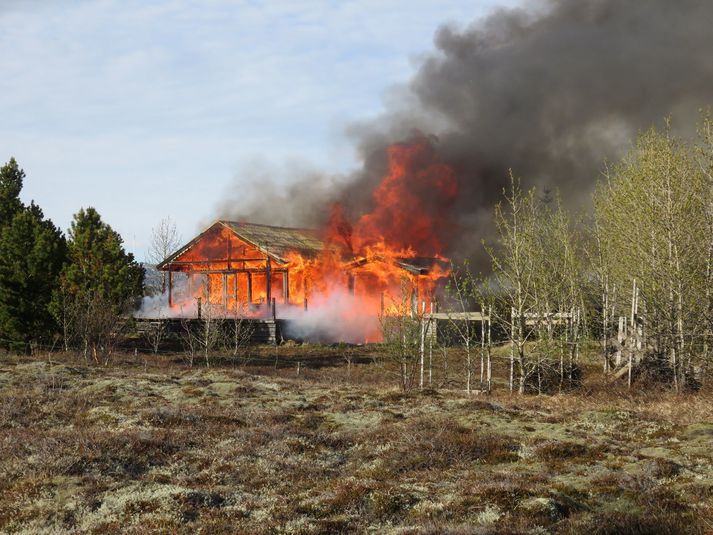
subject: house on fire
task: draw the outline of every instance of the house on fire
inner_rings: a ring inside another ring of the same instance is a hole
[[[304,258],[312,259],[319,255],[324,247],[316,232],[308,229],[285,228],[231,221],[217,221],[157,266],[158,270],[168,272],[169,305],[173,305],[173,273],[183,273],[192,278],[202,275],[205,286],[203,290],[208,303],[232,309],[239,303],[258,305],[271,302],[273,297],[285,303],[290,303],[290,276],[288,255],[296,253]]]
[[[307,300],[314,287],[319,287],[320,261],[328,250],[318,230],[280,227],[242,222],[219,220],[159,264],[157,269],[168,273],[169,307],[174,305],[174,274],[181,273],[200,287],[200,297],[207,304],[221,306],[228,311],[244,311],[248,313],[268,313],[271,305],[307,307]],[[375,261],[362,258],[340,259],[339,271],[349,292],[374,290],[375,285],[364,265]],[[394,259],[398,271],[415,279],[426,278],[438,260],[430,258],[412,258]]]

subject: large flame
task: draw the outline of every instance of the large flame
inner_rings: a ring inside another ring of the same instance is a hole
[[[435,282],[448,275],[443,255],[450,229],[449,209],[457,196],[457,183],[454,171],[438,159],[430,143],[423,138],[413,142],[390,145],[388,149],[388,171],[373,194],[374,209],[362,215],[353,223],[349,221],[341,204],[333,204],[325,236],[326,249],[318,260],[306,261],[299,253],[290,257],[290,268],[303,279],[304,285],[294,278],[296,296],[301,288],[307,288],[308,293],[330,295],[341,292],[345,287],[357,298],[340,316],[347,324],[357,316],[377,317],[386,314],[403,314],[433,306]],[[363,339],[379,340],[379,325],[372,322],[372,327]],[[403,266],[412,266],[411,271]]]
[[[388,148],[389,170],[373,194],[375,208],[370,212],[361,216],[353,227],[351,241],[354,251],[360,254],[372,251],[391,251],[402,257],[419,255],[429,257],[440,256],[443,252],[445,238],[449,230],[448,210],[455,199],[457,192],[455,175],[450,167],[438,161],[430,144],[423,139],[409,144],[396,144]]]
[[[331,324],[345,327],[331,337],[347,341],[376,341],[380,339],[379,316],[419,312],[433,303],[435,283],[448,274],[443,255],[447,245],[450,228],[449,211],[457,195],[457,183],[454,171],[439,160],[429,140],[421,138],[414,141],[391,145],[388,149],[388,170],[372,194],[372,209],[354,218],[349,217],[342,203],[332,205],[328,223],[322,233],[324,248],[317,257],[307,257],[296,250],[286,253],[286,264],[271,264],[270,294],[280,305],[280,316],[306,320],[320,318],[320,311]],[[186,270],[211,272],[201,274],[200,282],[188,291],[194,298],[201,297],[202,307],[222,307],[224,314],[264,316],[269,310],[266,274],[258,272],[267,268],[264,253],[248,248],[227,229],[223,228],[210,235],[204,235],[196,246],[182,255],[181,261],[193,263]],[[240,273],[225,275],[226,260],[238,258]],[[186,307],[184,302],[175,301],[172,308]],[[289,277],[279,275],[286,270]]]

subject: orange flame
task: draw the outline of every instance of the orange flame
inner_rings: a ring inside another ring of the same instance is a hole
[[[388,146],[388,170],[372,194],[373,208],[351,222],[343,205],[338,203],[332,206],[328,223],[323,234],[325,246],[318,258],[308,258],[295,251],[287,252],[286,264],[274,265],[270,282],[271,295],[280,303],[287,301],[297,310],[306,302],[315,302],[341,292],[354,296],[347,310],[342,311],[342,322],[350,323],[353,315],[375,317],[381,314],[404,314],[415,304],[433,302],[436,282],[449,274],[442,257],[452,229],[448,213],[457,195],[457,183],[454,171],[439,160],[431,143],[424,137],[411,142]],[[209,272],[200,292],[207,305],[223,305],[229,311],[238,311],[246,303],[241,315],[264,314],[266,306],[259,307],[267,298],[267,278],[264,272],[267,261],[262,251],[248,247],[225,228],[203,237],[199,245],[182,256],[182,260],[196,263],[189,269]],[[373,328],[354,337],[362,340],[379,340],[378,321]],[[231,268],[241,268],[241,273],[225,275],[226,259],[240,259]],[[276,276],[286,270],[288,277]]]
[[[351,224],[341,203],[333,204],[325,236],[326,247],[321,259],[306,262],[298,253],[290,257],[291,268],[303,274],[304,280],[309,282],[302,287],[325,293],[335,287],[344,288],[346,284],[352,293],[360,298],[356,313],[373,315],[405,312],[412,304],[432,302],[436,281],[448,275],[448,271],[439,261],[445,261],[442,255],[451,228],[448,212],[457,195],[457,182],[453,169],[438,160],[430,143],[424,138],[413,142],[391,145],[388,149],[388,171],[372,194],[374,208]],[[405,269],[410,264],[411,270]]]

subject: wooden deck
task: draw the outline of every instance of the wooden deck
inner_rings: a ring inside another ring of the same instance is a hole
[[[485,316],[480,312],[438,312],[425,315],[425,319],[443,320],[462,321],[466,320],[469,321],[477,321],[490,320],[486,314]]]
[[[134,343],[139,349],[144,349],[150,338],[150,333],[162,328],[161,347],[170,350],[180,351],[183,347],[186,336],[189,331],[199,332],[201,328],[205,328],[204,320],[196,318],[135,318],[135,334]],[[289,334],[296,331],[289,326],[294,320],[267,318],[244,318],[239,320],[240,327],[243,331],[248,342],[254,344],[279,344],[286,340],[297,339]],[[425,336],[443,342],[455,336],[448,334],[449,327],[455,322],[467,321],[481,324],[474,328],[474,334],[482,332],[483,324],[487,325],[491,317],[480,312],[438,312],[423,315],[423,320],[425,324]],[[215,318],[211,320],[223,330],[226,337],[234,337],[235,320]]]
[[[135,318],[136,332],[139,339],[144,339],[148,333],[162,325],[164,335],[161,345],[169,348],[178,350],[182,348],[182,341],[189,329],[197,331],[204,325],[201,319],[170,318],[160,319],[149,319]],[[282,341],[282,334],[286,320],[260,319],[246,318],[240,320],[240,327],[246,334],[250,343],[259,344],[274,344]],[[213,320],[224,332],[226,336],[231,336],[236,323],[231,319]]]

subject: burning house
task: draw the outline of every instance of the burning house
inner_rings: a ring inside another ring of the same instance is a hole
[[[298,311],[307,310],[311,301],[317,306],[338,292],[355,297],[353,305],[365,313],[379,314],[395,312],[407,303],[411,306],[423,299],[432,299],[433,282],[446,273],[444,263],[441,259],[412,256],[392,256],[375,253],[368,256],[344,257],[343,251],[320,236],[321,232],[310,229],[288,228],[233,221],[217,221],[156,267],[168,273],[168,306],[173,309],[192,309],[186,299],[199,301],[199,307],[211,307],[212,312],[222,316],[269,317],[294,317]],[[188,295],[174,296],[174,277],[178,273],[187,277]]]
[[[306,279],[298,277],[290,259],[296,257],[309,260],[316,258],[324,248],[316,232],[308,229],[284,228],[229,221],[217,221],[156,267],[168,273],[168,302],[170,307],[177,306],[173,293],[173,273],[183,273],[188,276],[189,286],[194,289],[192,297],[205,300],[205,304],[219,306],[227,313],[232,311],[241,314],[263,313],[274,300],[286,305],[298,304],[306,298]]]
[[[411,144],[395,145],[390,148],[387,172],[373,192],[373,206],[356,217],[347,217],[339,203],[333,204],[327,224],[321,229],[289,228],[225,220],[218,220],[156,267],[168,275],[167,317],[193,317],[207,313],[223,317],[241,317],[259,320],[283,319],[297,322],[341,325],[351,330],[334,333],[330,339],[360,341],[380,339],[378,318],[385,315],[410,314],[418,308],[431,307],[439,284],[448,273],[448,262],[441,254],[450,233],[448,208],[457,194],[455,176],[452,170],[438,161],[428,143],[421,141]]]

